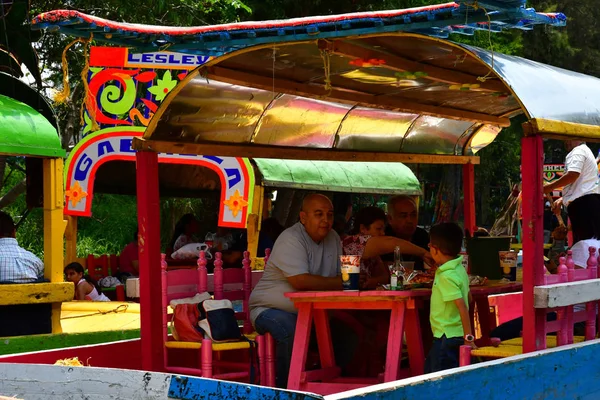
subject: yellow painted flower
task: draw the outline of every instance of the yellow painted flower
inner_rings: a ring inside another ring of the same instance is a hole
[[[238,216],[237,215],[241,210],[249,204],[240,194],[238,190],[236,190],[233,195],[228,198],[230,199],[225,200],[224,203],[229,208],[232,213],[234,218]]]
[[[176,86],[177,82],[176,80],[172,79],[171,71],[167,70],[163,75],[162,79],[157,79],[156,84],[148,89],[149,92],[155,95],[156,101],[162,101],[171,90]]]
[[[84,191],[80,186],[78,181],[76,181],[74,185],[72,185],[70,189],[66,191],[66,197],[70,200],[73,207],[75,207],[80,201],[86,197],[87,197],[87,192]]]

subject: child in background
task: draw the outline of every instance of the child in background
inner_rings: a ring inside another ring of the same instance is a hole
[[[430,320],[434,338],[433,344],[425,365],[425,373],[429,373],[459,367],[459,349],[462,344],[475,347],[470,321],[468,308],[470,297],[468,276],[462,264],[461,248],[463,239],[462,229],[456,223],[441,223],[431,228],[429,246],[431,255],[439,267],[436,271],[432,290]]]
[[[67,281],[75,283],[75,293],[74,300],[108,301],[111,301],[105,295],[100,292],[100,289],[92,278],[88,276],[84,276],[84,269],[82,265],[77,262],[69,263],[64,269],[64,273]]]

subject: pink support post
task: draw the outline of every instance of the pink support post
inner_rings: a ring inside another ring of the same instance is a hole
[[[476,229],[476,217],[475,206],[474,183],[475,179],[474,172],[474,165],[470,163],[463,165],[463,199],[464,207],[464,228],[473,234]]]
[[[264,335],[257,335],[256,339],[258,358],[259,363],[260,385],[264,386],[268,386],[266,383],[266,339]]]
[[[204,293],[208,291],[208,283],[207,266],[206,268],[207,262],[204,250],[199,252],[199,258],[197,262],[198,270],[198,293]]]
[[[139,245],[139,267],[141,342],[142,369],[149,371],[163,371],[164,354],[162,323],[162,298],[153,293],[161,284],[160,225],[160,210],[158,176],[158,156],[156,152],[140,151],[136,153],[136,172]]]
[[[265,252],[264,263],[266,267],[266,262],[267,264],[269,257],[270,259],[271,250],[272,249],[269,248],[265,249]]]
[[[573,306],[566,306],[567,321],[568,343],[572,344],[574,340],[573,336],[574,336],[573,330],[574,324],[574,313]],[[576,280],[575,277],[575,264],[572,255],[572,251],[568,249],[567,254],[567,261],[566,263],[568,271],[568,282],[572,282]]]
[[[566,307],[561,307],[557,312],[557,318],[560,323],[560,329],[557,333],[557,345],[560,346],[568,344],[568,315]],[[558,270],[559,280],[561,283],[565,283],[569,281],[568,274],[568,268],[566,264],[566,257],[560,257]]]
[[[523,249],[523,347],[524,353],[546,348],[546,310],[534,308],[534,287],[544,285],[545,281],[544,277],[543,248],[544,239],[543,232],[543,144],[541,136],[527,136],[522,139],[521,160],[522,182]]]
[[[244,281],[243,285],[244,297],[243,305],[244,319],[244,333],[248,334],[252,332],[253,328],[249,317],[250,313],[249,308],[249,300],[252,288],[252,275],[250,254],[247,250],[243,254],[243,260],[242,262],[244,274]]]
[[[224,297],[223,274],[223,270],[222,266],[223,264],[222,257],[222,253],[218,252],[215,254],[214,269],[214,297],[216,300],[220,300]]]
[[[471,364],[471,346],[463,345],[461,347],[460,345],[459,360],[459,366],[466,366]]]
[[[213,378],[213,360],[212,339],[202,339],[202,345],[200,350],[201,362],[201,369],[202,377],[207,378]]]
[[[595,318],[597,302],[586,302],[586,311],[587,315],[585,325],[585,339],[590,340],[594,339],[596,334],[596,316]],[[587,263],[587,268],[589,272],[588,279],[595,279],[598,274],[598,263],[597,259],[596,248],[590,245],[589,252],[589,257]]]
[[[161,285],[162,307],[162,314],[163,346],[168,340],[168,315],[167,311],[168,303],[168,296],[167,289],[168,285],[167,276],[167,269],[166,254],[162,253],[161,256]],[[165,371],[168,366],[168,353],[166,349],[163,352],[164,367]]]
[[[266,362],[265,360],[266,368],[266,386],[275,387],[276,383],[276,362],[275,343],[274,339],[270,333],[265,333],[266,349]]]

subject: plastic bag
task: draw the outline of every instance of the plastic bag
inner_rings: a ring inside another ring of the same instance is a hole
[[[175,340],[187,342],[200,342],[203,340],[203,336],[197,328],[200,314],[198,309],[197,304],[177,304],[173,313],[173,320],[172,333]]]
[[[171,254],[171,258],[178,260],[194,259],[199,257],[200,251],[205,251],[206,259],[211,259],[212,255],[207,251],[209,247],[206,243],[191,243],[182,247],[176,251]]]

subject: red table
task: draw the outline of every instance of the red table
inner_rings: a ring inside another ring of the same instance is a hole
[[[391,310],[385,369],[383,382],[398,380],[403,336],[405,332],[411,377],[423,374],[425,357],[418,311],[419,303],[431,297],[431,289],[417,289],[406,291],[360,291],[302,292],[286,293],[286,297],[293,301],[298,311],[298,316],[287,389],[312,392],[324,395],[380,383],[376,378],[340,378],[340,368],[335,365],[328,313],[329,310]],[[489,282],[486,286],[471,287],[473,299],[479,311],[479,317],[483,338],[489,338],[489,333],[494,326],[495,319],[490,318],[488,296],[492,294],[507,293],[521,290],[522,283],[509,283]],[[315,326],[321,366],[319,370],[306,371],[305,368],[313,320]]]
[[[376,379],[364,378],[340,378],[340,368],[335,365],[331,335],[329,325],[328,310],[391,310],[384,380],[386,382],[398,380],[403,335],[405,332],[412,376],[423,374],[425,356],[424,354],[416,299],[430,296],[430,290],[415,291],[373,291],[347,292],[343,291],[323,292],[304,292],[286,293],[298,309],[298,317],[294,341],[294,345],[288,382],[288,389],[307,391],[325,395],[379,383]],[[321,366],[321,370],[306,371],[305,367],[313,320],[315,326]]]

